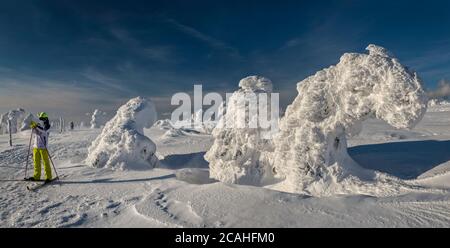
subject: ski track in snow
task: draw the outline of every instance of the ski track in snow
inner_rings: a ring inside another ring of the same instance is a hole
[[[383,197],[377,197],[365,195],[340,195],[320,198],[282,192],[259,187],[225,184],[209,179],[207,167],[201,156],[213,142],[208,135],[186,135],[169,139],[163,137],[166,130],[153,128],[144,131],[157,145],[157,152],[163,167],[144,171],[116,171],[86,167],[82,162],[87,154],[87,148],[101,130],[79,130],[62,134],[52,133],[50,137],[50,152],[54,159],[60,175],[64,175],[60,181],[33,192],[26,190],[27,182],[7,181],[0,182],[0,227],[450,227],[450,164],[444,155],[440,161],[436,161],[433,168],[419,175],[418,179],[403,181],[418,189]],[[448,123],[450,119],[449,112],[431,112],[426,114],[423,121],[412,131],[396,130],[379,121],[366,121],[362,133],[349,141],[349,147],[376,144],[382,145],[388,142],[400,142],[435,140],[444,141],[435,145],[447,145],[450,138]],[[14,146],[9,148],[6,135],[0,136],[0,180],[23,179],[29,132],[23,132],[14,135]],[[380,156],[393,155],[388,149],[378,149]],[[32,162],[30,158],[28,175],[32,175]],[[379,165],[380,170],[387,165]]]

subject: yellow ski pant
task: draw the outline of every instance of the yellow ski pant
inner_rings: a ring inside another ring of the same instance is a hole
[[[52,172],[47,149],[35,148],[33,150],[34,171],[34,176],[33,176],[35,180],[40,180],[41,174],[41,159],[43,160],[46,177],[46,179],[52,180]]]

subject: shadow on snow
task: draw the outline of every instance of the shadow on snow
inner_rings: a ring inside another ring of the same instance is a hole
[[[450,160],[450,140],[443,141],[429,140],[425,140],[421,141],[410,141],[386,143],[380,144],[362,145],[349,148],[348,152],[351,157],[364,168],[380,171],[393,175],[402,179],[414,179],[416,178],[425,172],[437,166]]]
[[[59,183],[64,184],[87,184],[116,183],[124,183],[139,182],[143,182],[157,180],[162,180],[172,178],[176,177],[175,176],[174,174],[168,174],[170,175],[158,176],[160,177],[146,178],[130,179],[118,180],[114,178],[105,178],[92,180],[80,181],[67,181],[63,180],[57,182]]]

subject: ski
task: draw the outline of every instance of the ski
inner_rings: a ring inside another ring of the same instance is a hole
[[[18,179],[0,179],[0,182],[31,182],[30,180]],[[42,181],[41,179],[40,181]],[[39,182],[38,180],[37,182]]]
[[[41,180],[36,180],[20,179],[0,179],[0,182],[43,182],[46,180],[39,179]]]
[[[51,180],[47,182],[45,181],[35,181],[37,182],[33,185],[27,185],[27,190],[32,191],[39,189],[45,186],[49,185],[58,180],[59,180],[59,177],[56,177]],[[38,183],[41,182],[43,183]]]

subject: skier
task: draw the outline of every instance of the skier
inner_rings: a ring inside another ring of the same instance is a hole
[[[73,131],[74,129],[74,123],[72,120],[70,123],[70,130]]]
[[[35,136],[33,144],[33,153],[34,169],[34,173],[33,177],[28,178],[27,180],[36,181],[40,180],[41,174],[41,159],[43,160],[46,177],[45,183],[52,181],[52,172],[50,164],[49,157],[47,149],[48,137],[48,130],[50,129],[50,125],[49,121],[48,116],[45,112],[40,112],[38,115],[40,121],[42,121],[43,126],[33,121],[31,122],[30,127],[32,128],[32,132]]]

